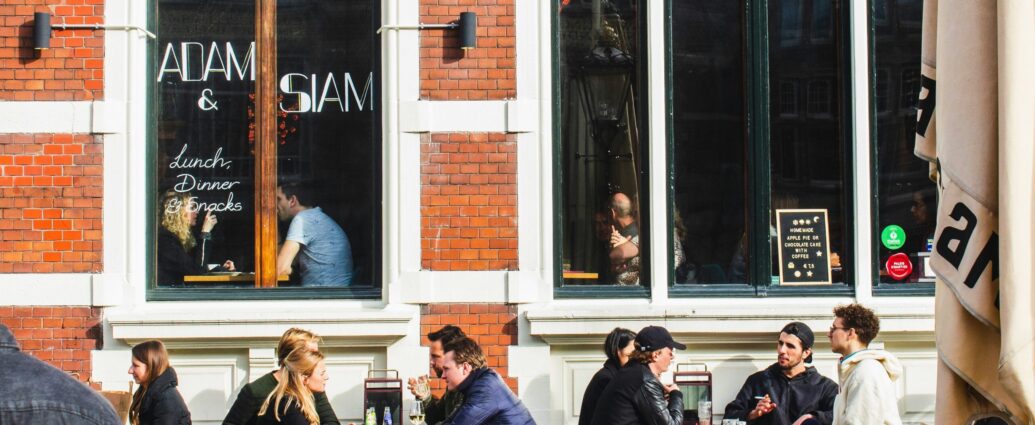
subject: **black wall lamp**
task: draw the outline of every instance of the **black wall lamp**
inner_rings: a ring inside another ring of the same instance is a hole
[[[477,15],[473,12],[461,12],[457,22],[446,24],[430,24],[408,25],[384,25],[377,30],[378,34],[387,29],[395,30],[410,29],[422,30],[425,29],[459,29],[460,48],[466,50],[476,48]]]
[[[138,30],[144,32],[150,38],[156,38],[156,35],[145,29],[138,26],[116,25],[90,24],[65,24],[51,25],[51,14],[47,12],[36,12],[34,15],[34,22],[33,45],[36,50],[48,49],[50,46],[50,41],[52,29],[67,30],[71,29],[118,30]]]

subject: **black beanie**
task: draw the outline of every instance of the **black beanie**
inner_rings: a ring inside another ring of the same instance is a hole
[[[790,322],[782,329],[781,333],[785,333],[789,335],[794,335],[801,341],[803,350],[812,348],[815,341],[815,337],[813,332],[809,326],[801,322]],[[804,361],[807,363],[812,363],[812,353]]]

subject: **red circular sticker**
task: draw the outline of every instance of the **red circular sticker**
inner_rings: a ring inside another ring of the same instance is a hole
[[[890,276],[896,280],[902,280],[909,276],[912,272],[913,266],[907,254],[903,253],[898,253],[889,257],[886,263],[886,268]]]

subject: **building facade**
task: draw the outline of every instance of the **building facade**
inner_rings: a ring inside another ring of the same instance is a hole
[[[913,0],[732,2],[619,0],[371,0],[367,1],[283,0],[259,22],[277,23],[261,38],[254,1],[0,0],[0,117],[0,320],[14,331],[24,350],[104,389],[125,390],[131,345],[154,337],[167,343],[195,423],[219,423],[242,385],[276,367],[273,346],[282,332],[293,325],[320,333],[328,360],[330,400],[341,419],[362,419],[363,380],[372,369],[395,369],[405,378],[428,373],[425,334],[445,324],[458,324],[482,345],[490,361],[543,425],[577,423],[583,389],[604,358],[599,346],[610,329],[663,325],[689,347],[675,362],[706,364],[713,373],[715,413],[733,397],[747,375],[774,362],[776,334],[787,321],[802,320],[823,335],[836,305],[860,301],[883,317],[878,342],[901,358],[906,372],[898,384],[901,411],[907,423],[933,422],[935,371],[933,284],[923,268],[935,205],[925,163],[912,155],[914,128],[924,119],[919,61],[922,2]],[[277,182],[302,184],[311,200],[347,234],[345,285],[308,279],[313,263],[298,264],[283,276],[259,265],[275,257],[291,226],[272,202]],[[776,210],[807,210],[822,231],[807,252],[797,250]],[[476,12],[477,28],[474,48],[463,46],[460,28],[409,28],[457,21],[461,12]],[[837,357],[819,334],[814,365],[835,380]],[[36,12],[51,14],[49,49],[34,45]],[[169,257],[185,256],[201,271],[168,272]],[[275,112],[265,116],[256,102],[264,93],[276,99]],[[272,94],[256,80],[271,68]],[[207,219],[215,222],[207,238],[195,233]]]

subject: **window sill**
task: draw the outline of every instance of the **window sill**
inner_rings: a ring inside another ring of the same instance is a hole
[[[579,298],[584,299],[621,298],[650,298],[650,291],[648,287],[640,286],[624,286],[588,285],[586,286],[565,286],[554,288],[554,299],[575,299]]]
[[[670,297],[675,298],[736,297],[753,297],[757,296],[756,287],[746,284],[676,284],[668,287]]]
[[[195,303],[151,304],[124,311],[114,309],[106,314],[106,322],[110,325],[112,338],[131,344],[150,339],[160,339],[172,348],[271,346],[287,328],[299,327],[317,332],[331,346],[348,346],[363,345],[386,346],[406,336],[413,321],[419,317],[417,307],[388,307],[363,303],[343,305],[339,302],[318,302],[302,306],[298,302],[284,303],[271,302],[254,304],[201,302]]]
[[[935,292],[935,283],[902,283],[898,284],[876,283],[873,287],[873,294],[876,296],[934,296]]]
[[[266,288],[262,289],[252,288],[161,288],[148,290],[147,301],[182,301],[257,300],[297,300],[320,299],[344,299],[373,300],[380,299],[382,295],[381,287],[358,286],[357,287],[335,288],[301,288],[297,287],[285,288]]]

